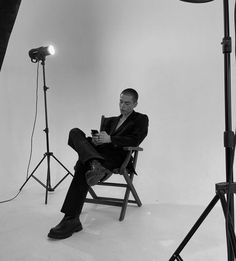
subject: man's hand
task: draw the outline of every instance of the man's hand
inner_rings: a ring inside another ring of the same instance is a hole
[[[109,135],[104,131],[103,131],[99,133],[98,138],[99,142],[101,142],[101,144],[106,143],[110,143],[111,142],[111,138],[110,135]]]
[[[110,143],[111,141],[110,135],[109,135],[104,131],[100,132],[100,133],[93,136],[92,137],[92,141],[95,146],[100,145],[106,143]]]
[[[93,136],[92,140],[95,145],[100,145],[106,143],[110,143],[111,141],[110,135],[109,135],[104,131],[103,131],[98,134],[94,136]]]
[[[95,146],[99,145],[98,139],[98,135],[100,134],[95,134],[97,135],[93,135],[92,138],[92,142]]]

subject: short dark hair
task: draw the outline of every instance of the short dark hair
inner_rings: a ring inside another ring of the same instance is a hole
[[[138,92],[135,90],[131,88],[126,88],[128,89],[124,89],[121,93],[121,94],[128,95],[132,96],[134,102],[137,102],[139,97]]]

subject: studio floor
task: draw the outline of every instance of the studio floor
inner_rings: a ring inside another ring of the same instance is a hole
[[[48,205],[44,204],[45,191],[40,185],[26,186],[15,200],[0,205],[0,261],[50,261],[126,261],[130,260],[143,261],[168,261],[177,247],[206,206],[197,206],[156,203],[144,203],[141,208],[132,206],[127,209],[125,220],[120,223],[118,219],[120,209],[117,207],[86,204],[81,219],[84,229],[71,237],[63,240],[51,240],[46,237],[50,228],[58,223],[62,217],[59,210],[66,192],[66,187],[62,186],[48,196]],[[224,221],[221,207],[216,206],[181,253],[181,257],[186,261],[220,261],[227,260]],[[7,197],[6,192],[0,197]]]

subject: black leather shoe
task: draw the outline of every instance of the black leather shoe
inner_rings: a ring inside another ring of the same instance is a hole
[[[57,239],[64,239],[70,237],[74,232],[78,232],[82,230],[82,225],[78,217],[74,218],[66,217],[64,217],[58,225],[52,228],[48,234],[49,239],[50,238]]]
[[[109,178],[112,174],[112,172],[108,169],[107,169],[103,166],[102,165],[99,161],[95,160],[94,159],[91,163],[91,169],[89,170],[85,173],[87,184],[90,186],[96,185],[98,183],[102,180],[103,181]]]

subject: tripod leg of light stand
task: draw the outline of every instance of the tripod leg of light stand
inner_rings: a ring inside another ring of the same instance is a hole
[[[48,153],[45,153],[43,157],[40,161],[35,168],[28,177],[19,190],[20,192],[29,180],[32,177],[46,189],[45,202],[45,204],[47,204],[48,196],[48,192],[51,192],[55,190],[62,182],[68,175],[71,175],[73,178],[73,174],[54,156],[52,152]],[[50,168],[50,157],[52,156],[67,172],[67,173],[53,188],[51,187]],[[36,177],[35,178],[34,174],[43,161],[47,156],[47,172],[46,185],[42,182]]]
[[[216,194],[214,198],[212,200],[199,218],[191,229],[186,236],[182,242],[176,250],[172,256],[169,260],[169,261],[173,261],[175,260],[179,261],[184,260],[180,257],[180,253],[191,238],[200,226],[210,212],[216,204],[220,198],[219,195]]]
[[[52,157],[67,171],[67,173],[53,188],[54,191],[57,187],[58,186],[62,183],[67,176],[70,175],[73,177],[73,174],[59,161],[52,153]]]
[[[223,192],[219,191],[218,193],[220,198],[221,203],[225,218],[226,222],[226,228],[227,244],[228,250],[230,247],[233,251],[235,259],[236,257],[236,237],[235,235],[233,221],[231,216],[229,215],[227,218],[227,203]],[[227,221],[228,218],[228,223]]]
[[[21,187],[20,190],[20,192],[31,177],[32,177],[39,183],[44,187],[46,188],[46,186],[38,179],[33,175],[37,169],[43,161],[45,159],[46,155],[44,155],[40,162],[39,162],[35,168],[29,176]]]

